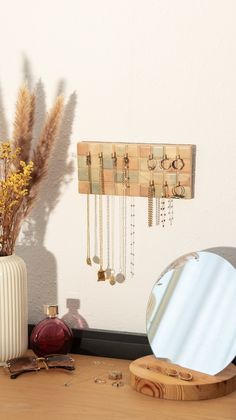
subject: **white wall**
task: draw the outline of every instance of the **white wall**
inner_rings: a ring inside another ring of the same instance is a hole
[[[69,148],[62,153],[59,147],[56,152],[62,168],[66,158],[74,160],[74,172],[68,184],[61,187],[58,202],[51,211],[44,238],[32,247],[32,237],[27,245],[18,249],[18,254],[25,257],[29,268],[30,322],[36,322],[40,317],[41,304],[53,297],[60,303],[61,314],[66,313],[66,298],[78,298],[81,302],[80,311],[91,327],[114,330],[144,332],[146,306],[149,294],[155,280],[166,265],[182,254],[211,247],[235,246],[236,216],[236,117],[236,2],[232,0],[76,0],[6,1],[0,0],[0,32],[1,46],[0,83],[7,116],[12,119],[16,92],[22,77],[23,54],[26,58],[24,72],[32,73],[35,81],[41,77],[47,94],[48,105],[53,101],[59,79],[65,79],[67,95],[77,91],[78,101]],[[146,203],[145,199],[137,199],[136,278],[114,287],[96,282],[95,275],[85,264],[85,197],[77,195],[76,142],[80,139],[118,141],[192,143],[197,145],[196,196],[194,200],[177,202],[175,206],[175,222],[173,228],[147,229],[145,215]],[[58,187],[59,177],[57,166],[47,187],[51,192]],[[37,208],[33,221],[36,230],[43,229],[43,218],[37,226]]]

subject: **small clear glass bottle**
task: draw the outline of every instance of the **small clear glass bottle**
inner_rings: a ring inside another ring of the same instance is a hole
[[[39,322],[34,328],[31,334],[30,339],[30,346],[34,353],[40,357],[51,354],[66,354],[70,351],[72,344],[73,336],[72,331],[68,325],[62,320],[57,317],[58,313],[58,305],[44,305],[44,311],[46,318]]]

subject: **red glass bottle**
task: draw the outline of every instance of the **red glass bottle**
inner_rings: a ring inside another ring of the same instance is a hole
[[[44,312],[47,317],[38,323],[34,328],[31,334],[30,339],[30,345],[35,354],[41,357],[46,355],[53,354],[66,354],[70,351],[72,343],[73,337],[72,331],[66,323],[57,317],[58,313],[58,305],[44,305]]]

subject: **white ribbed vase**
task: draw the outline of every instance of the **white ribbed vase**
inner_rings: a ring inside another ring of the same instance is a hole
[[[27,275],[26,266],[23,260],[19,257],[15,255],[9,255],[11,256],[0,257],[0,365],[4,363],[7,359],[21,356],[26,351],[28,343],[28,316],[27,293]]]

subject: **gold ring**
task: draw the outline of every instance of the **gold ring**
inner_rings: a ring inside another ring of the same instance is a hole
[[[171,369],[166,369],[165,372],[168,376],[177,377],[178,375],[178,371],[175,369],[169,368]]]
[[[106,380],[96,377],[94,380],[95,383],[98,384],[105,384],[106,382]]]
[[[122,381],[114,381],[116,382],[112,382],[112,386],[115,387],[119,387],[124,386],[124,382]]]
[[[181,380],[187,381],[191,381],[193,379],[193,375],[189,372],[179,372],[179,375],[178,375]]]
[[[116,380],[122,379],[122,372],[120,371],[110,371],[108,377],[109,379]]]

